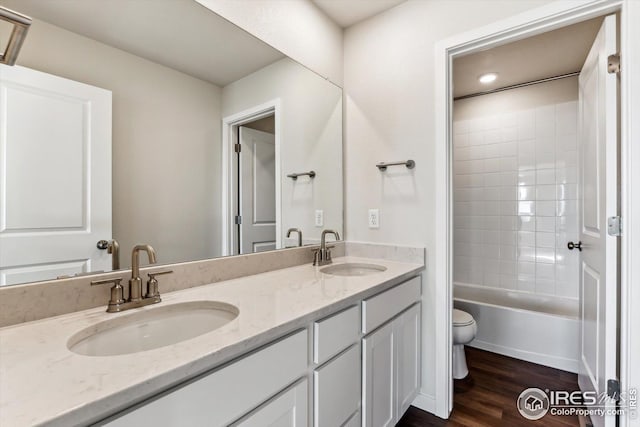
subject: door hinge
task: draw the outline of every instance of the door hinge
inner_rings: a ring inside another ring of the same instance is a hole
[[[609,379],[607,382],[607,396],[617,401],[620,399],[620,393],[621,393],[619,380],[615,379]]]
[[[235,145],[234,143],[234,149],[236,153],[240,153],[241,151],[241,145],[240,143],[236,143]]]
[[[616,73],[620,73],[620,55],[618,54],[608,55],[608,65],[607,69],[608,73],[612,74]]]
[[[234,221],[235,225],[241,225],[242,223],[242,217],[241,215],[237,215],[234,217]]]
[[[621,236],[622,231],[621,218],[620,216],[614,216],[608,218],[608,234],[611,236],[617,237]]]

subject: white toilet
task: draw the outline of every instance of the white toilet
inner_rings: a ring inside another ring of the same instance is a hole
[[[464,349],[464,345],[469,343],[475,338],[477,330],[477,326],[473,317],[469,313],[453,308],[453,379],[463,379],[468,375],[468,371]]]

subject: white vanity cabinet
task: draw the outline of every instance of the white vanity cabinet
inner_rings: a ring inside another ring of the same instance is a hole
[[[215,371],[150,401],[112,420],[99,424],[111,427],[128,427],[151,426],[157,427],[224,426],[232,423],[287,387],[306,375],[308,367],[308,330],[302,330],[250,354]]]
[[[342,426],[353,419],[359,410],[361,400],[360,379],[361,364],[359,306],[353,306],[319,321],[314,322],[314,339],[313,362],[321,366],[316,367],[313,372],[314,393],[313,402],[314,413],[313,422],[313,427],[327,427]]]
[[[305,328],[239,358],[213,371],[100,423],[111,427],[166,426],[303,427],[379,427],[395,425],[414,399],[419,388],[420,370],[420,278],[416,277],[323,318],[312,322]]]
[[[414,278],[383,293],[363,301],[363,331],[369,333],[363,338],[362,377],[362,427],[383,427],[395,425],[406,411],[418,392],[420,383],[420,278]]]
[[[308,422],[308,381],[304,379],[290,388],[282,392],[277,396],[266,403],[238,422],[231,425],[234,427],[306,427]]]

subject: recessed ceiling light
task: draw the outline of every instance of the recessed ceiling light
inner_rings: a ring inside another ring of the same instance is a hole
[[[487,73],[480,76],[478,79],[481,83],[486,84],[493,82],[497,79],[497,73],[491,72],[492,73]]]

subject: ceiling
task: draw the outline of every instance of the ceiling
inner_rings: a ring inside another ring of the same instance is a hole
[[[334,22],[338,23],[341,27],[345,28],[382,12],[407,0],[312,0],[317,6],[331,18]]]
[[[66,29],[220,86],[224,86],[284,57],[281,53],[192,0],[153,0],[154,7],[149,7],[149,1],[113,0],[0,0],[1,5],[32,17]],[[29,42],[28,34],[24,44]]]
[[[453,63],[454,97],[466,95],[573,72],[580,71],[601,24],[603,18],[600,17],[490,49],[485,51],[475,53],[455,59]],[[498,78],[493,83],[483,84],[478,81],[478,76],[491,72],[498,72]]]

